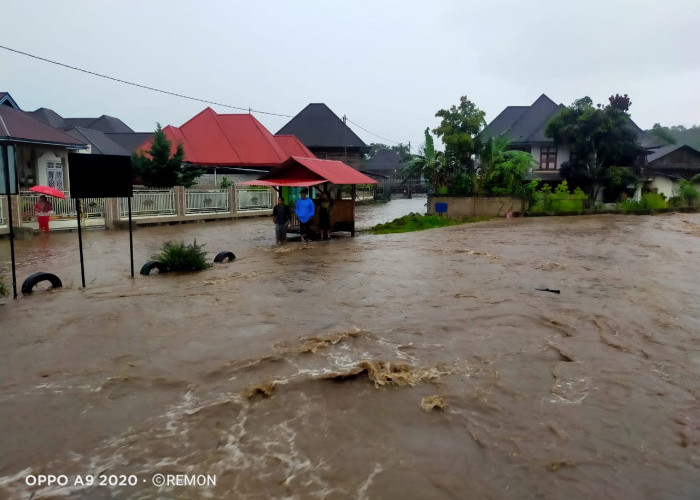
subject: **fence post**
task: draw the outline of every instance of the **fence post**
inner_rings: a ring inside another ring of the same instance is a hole
[[[2,206],[1,212],[4,219],[4,220],[3,224],[7,224],[9,227],[8,212],[9,208],[7,205],[7,196],[3,195],[0,195],[0,203]]]
[[[120,198],[104,198],[105,208],[105,229],[112,229],[115,227],[115,223],[120,220]]]
[[[174,186],[174,199],[176,216],[179,218],[185,218],[185,207],[186,203],[185,196],[185,188],[182,186]]]
[[[22,227],[22,218],[21,195],[10,195],[10,206],[8,212],[12,209],[12,218],[14,227]],[[6,214],[6,219],[8,219],[8,226],[9,224],[9,215]]]

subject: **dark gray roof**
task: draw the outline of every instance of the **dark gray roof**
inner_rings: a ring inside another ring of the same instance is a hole
[[[495,137],[504,134],[508,137],[513,145],[524,144],[553,143],[552,139],[545,136],[546,124],[562,109],[566,107],[562,104],[557,104],[543,93],[531,106],[509,106],[488,125],[482,134]],[[644,131],[630,119],[628,125],[637,135],[640,141],[647,140]]]
[[[487,136],[497,137],[509,130],[512,126],[527,110],[529,106],[508,106],[485,128],[484,133]]]
[[[30,114],[39,119],[45,123],[55,128],[61,129],[65,129],[69,128],[63,118],[59,114],[52,110],[47,108],[42,107],[34,111],[30,112]]]
[[[510,139],[512,144],[525,143],[527,144],[553,142],[544,135],[546,124],[563,106],[557,104],[543,93],[531,106],[509,106],[486,127],[486,133],[495,136],[504,134]]]
[[[647,131],[643,131],[639,133],[637,139],[642,147],[642,148],[649,149],[658,148],[669,145],[668,142],[660,138],[654,134]]]
[[[115,142],[108,137],[104,133],[97,130],[87,129],[79,127],[72,128],[66,132],[80,141],[91,145],[91,154],[101,154],[126,156],[130,156],[131,153]]]
[[[68,127],[79,127],[96,130],[106,133],[133,133],[134,131],[118,118],[106,115],[103,115],[98,118],[66,118],[64,119]]]
[[[275,135],[288,134],[294,135],[308,148],[360,148],[369,150],[368,146],[334,113],[324,103],[311,103],[279,130]]]
[[[126,150],[131,154],[136,150],[136,148],[151,138],[155,134],[152,132],[134,132],[130,133],[105,133],[106,136]]]
[[[77,140],[73,137],[47,124],[28,113],[8,106],[0,106],[0,140],[10,142],[41,144],[63,146],[72,149],[81,149],[85,147],[85,143]]]
[[[392,172],[400,168],[400,159],[397,153],[389,149],[383,149],[378,151],[365,167],[365,170],[369,172]]]
[[[19,107],[12,97],[8,92],[0,92],[0,105],[11,107],[15,109],[20,109]]]
[[[655,162],[672,153],[678,150],[683,149],[687,150],[698,158],[698,161],[695,168],[700,168],[700,151],[691,146],[687,144],[674,144],[662,147],[655,150],[647,157],[647,163],[651,166]],[[658,168],[662,168],[662,164],[655,167]],[[674,164],[674,168],[678,167]]]

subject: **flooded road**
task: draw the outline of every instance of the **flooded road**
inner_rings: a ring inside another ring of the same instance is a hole
[[[199,273],[129,277],[128,232],[95,231],[84,234],[87,289],[81,289],[76,234],[55,233],[17,242],[18,280],[40,269],[58,274],[67,286],[55,291],[41,290],[0,307],[0,498],[156,499],[225,498],[248,499],[602,498],[689,499],[700,495],[700,214],[671,214],[651,217],[615,216],[504,219],[406,234],[341,236],[329,242],[274,244],[274,228],[267,218],[135,230],[136,272],[165,239],[205,242],[207,251],[233,250],[238,259]],[[215,486],[153,485],[153,474],[216,476]],[[75,486],[77,475],[135,475],[137,485]],[[66,475],[69,485],[45,487],[27,485],[26,477],[40,474]],[[358,225],[383,217],[379,208],[358,207]],[[0,240],[0,256],[5,270],[9,244]]]

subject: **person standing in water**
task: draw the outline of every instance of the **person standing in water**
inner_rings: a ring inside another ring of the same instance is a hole
[[[308,236],[310,220],[314,216],[315,210],[315,205],[311,199],[307,198],[308,188],[304,187],[300,193],[301,197],[296,201],[295,210],[296,215],[300,223],[300,227],[301,241],[304,242],[308,240]]]
[[[50,203],[45,195],[40,195],[39,200],[35,203],[34,207],[37,217],[40,232],[44,231],[48,233],[49,231],[49,223],[51,211],[53,210],[52,204]]]
[[[287,226],[288,222],[291,218],[291,213],[289,208],[284,203],[284,199],[280,196],[277,203],[273,209],[273,218],[275,225],[276,244],[284,243],[286,239]]]
[[[322,191],[319,203],[319,223],[320,235],[322,240],[330,240],[331,217],[332,205],[327,192]]]

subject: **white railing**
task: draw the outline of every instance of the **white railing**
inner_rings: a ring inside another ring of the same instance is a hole
[[[48,198],[52,205],[52,218],[76,218],[75,200],[70,197],[70,191],[63,191],[66,199],[51,197]],[[34,205],[42,194],[31,191],[22,191],[20,194],[20,203],[22,215],[22,222],[30,222],[35,220],[36,216]],[[103,198],[81,198],[81,211],[84,217],[93,218],[105,218],[105,202]]]
[[[0,197],[0,226],[2,226],[6,225],[5,217],[4,212],[4,199],[8,199],[5,197]]]
[[[206,190],[198,189],[185,189],[185,214],[191,214],[206,213],[229,212],[229,204],[228,189],[222,189]]]
[[[162,189],[160,190],[134,190],[132,200],[132,217],[142,217],[167,216],[176,215],[175,196],[173,189]],[[120,216],[123,219],[128,218],[128,198],[119,198]]]
[[[236,211],[268,210],[273,208],[274,204],[274,194],[272,188],[260,189],[240,188],[236,187]]]

